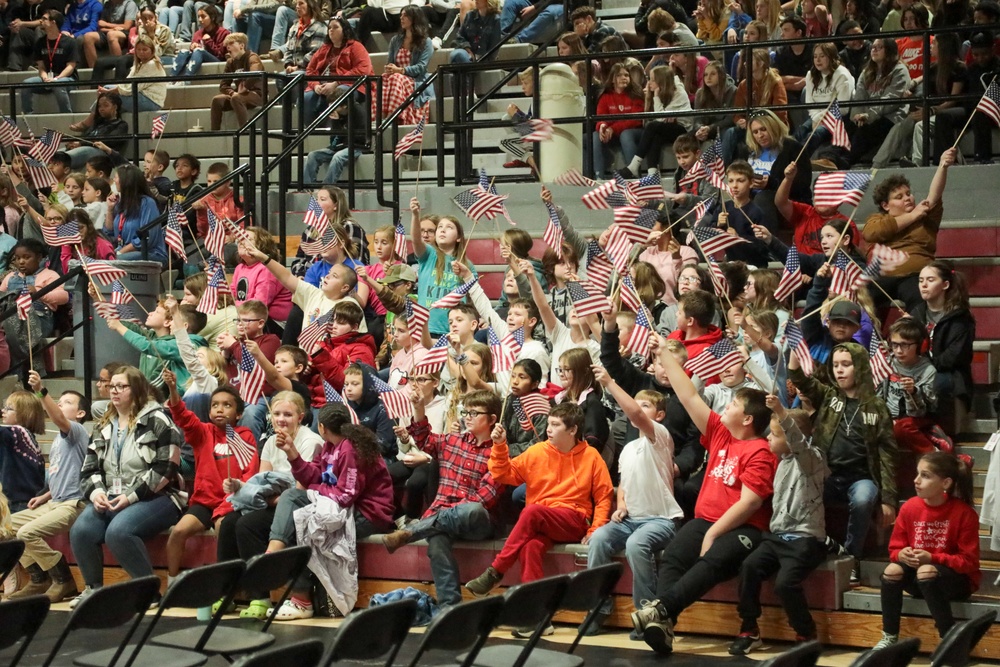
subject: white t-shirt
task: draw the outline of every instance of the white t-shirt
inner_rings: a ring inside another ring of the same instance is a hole
[[[340,301],[349,300],[358,303],[353,297],[349,296],[339,300],[330,300],[321,289],[300,279],[292,296],[292,302],[303,310],[304,316],[303,326],[307,326],[318,317],[326,313]],[[367,334],[367,325],[363,318],[357,331]]]
[[[294,439],[295,446],[301,457],[307,461],[311,461],[323,446],[323,438],[304,426],[300,426]],[[261,453],[261,461],[269,461],[273,471],[278,472],[291,473],[291,466],[288,460],[286,453],[276,446],[276,436],[272,435],[266,441]]]
[[[655,517],[678,519],[683,517],[683,513],[673,495],[674,444],[668,430],[661,423],[654,423],[655,438],[653,443],[643,435],[627,444],[622,450],[619,461],[620,485],[623,490],[629,517],[636,519]]]
[[[594,364],[600,364],[600,344],[589,337],[584,344],[577,343],[572,340],[571,330],[561,322],[557,321],[555,328],[548,333],[552,346],[550,381],[561,387],[563,381],[558,372],[561,355],[567,350],[580,347],[587,349]]]

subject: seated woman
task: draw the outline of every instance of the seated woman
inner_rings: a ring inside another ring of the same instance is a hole
[[[870,60],[857,80],[850,121],[846,123],[850,135],[851,148],[846,157],[847,165],[854,165],[879,147],[893,126],[905,117],[905,94],[910,88],[910,79],[906,66],[900,62],[897,44],[893,39],[879,38],[872,43]],[[895,104],[864,105],[868,100],[879,101],[895,100]]]
[[[626,164],[631,163],[638,150],[638,144],[642,134],[642,120],[610,120],[615,114],[640,113],[645,110],[645,97],[641,88],[633,81],[625,63],[618,63],[611,67],[606,87],[597,104],[597,115],[605,117],[598,120],[592,136],[593,148],[592,152],[594,171],[597,178],[605,178],[612,159],[609,151],[616,146],[620,147]]]
[[[624,177],[630,179],[641,173],[643,162],[649,173],[659,173],[661,155],[664,148],[672,145],[674,140],[690,130],[693,123],[691,116],[681,118],[664,118],[646,121],[643,127],[636,154],[631,161],[621,172]],[[646,87],[645,112],[679,111],[691,111],[691,104],[682,83],[669,66],[658,66],[651,71]]]
[[[94,65],[90,81],[101,81],[109,79],[108,72],[113,72],[113,80],[119,80],[126,78],[134,62],[134,47],[139,37],[146,36],[153,40],[155,47],[155,52],[162,65],[172,65],[177,51],[172,32],[168,26],[159,22],[153,5],[145,5],[140,11],[136,25],[129,31],[129,40],[130,50],[128,54],[119,56],[111,55],[100,56]]]
[[[176,55],[172,75],[176,77],[197,75],[203,62],[219,62],[225,59],[226,51],[223,42],[230,32],[221,26],[219,11],[214,5],[206,4],[196,12],[200,29],[194,34],[189,48],[181,51]]]
[[[787,93],[779,73],[771,65],[770,53],[765,49],[755,49],[751,57],[752,62],[751,73],[753,80],[751,99],[748,104],[747,83],[745,79],[738,84],[733,105],[733,109],[742,109],[748,106],[757,107],[783,106],[787,104]],[[735,159],[739,148],[746,141],[747,127],[747,117],[743,114],[735,114],[734,119],[735,125],[724,132],[722,138],[723,160],[728,165]],[[779,111],[776,115],[787,126],[788,120],[786,111]]]
[[[765,213],[765,220],[772,221],[770,229],[774,232],[782,218],[774,203],[775,194],[785,177],[785,168],[797,158],[797,171],[790,194],[792,200],[804,203],[811,203],[811,164],[801,145],[789,136],[788,128],[782,120],[769,109],[751,111],[749,129],[745,143],[746,155],[741,149],[738,155],[749,162],[755,173],[753,184],[753,202]]]
[[[591,60],[588,71],[586,61],[575,61],[567,64],[577,75],[580,85],[585,91],[589,89],[592,81],[600,80],[602,68],[598,60]],[[566,32],[559,37],[557,43],[557,51],[560,58],[574,55],[583,55],[588,53],[583,41],[575,32]]]
[[[427,79],[428,73],[427,67],[434,50],[434,46],[428,36],[428,24],[425,16],[419,7],[411,5],[403,8],[400,14],[400,32],[391,39],[388,50],[388,59],[384,69],[382,82],[383,118],[392,113]],[[434,97],[434,86],[428,86],[417,96],[412,105],[406,108],[399,116],[399,125],[416,125],[425,113],[425,108]]]
[[[475,11],[467,12],[462,19],[458,36],[455,42],[455,48],[449,53],[449,63],[466,63],[480,60],[483,55],[499,43],[501,34],[500,25],[500,0],[475,0]]]
[[[129,131],[128,124],[121,116],[123,100],[117,89],[99,93],[95,108],[96,114],[87,117],[90,124],[80,137],[93,142],[102,142],[113,151],[120,151],[125,147],[126,141],[124,137]],[[106,154],[102,149],[92,145],[82,145],[69,139],[66,144],[67,152],[71,158],[72,170],[82,170],[89,159]]]
[[[852,98],[855,85],[855,78],[841,62],[836,45],[831,42],[813,45],[813,66],[807,75],[804,96],[805,102],[811,104],[829,104],[836,99],[841,106],[842,113],[847,113],[846,108]],[[805,141],[812,134],[805,154],[811,155],[815,148],[828,141],[832,136],[829,130],[821,125],[826,109],[811,109],[809,118],[795,129],[793,136],[800,143]]]
[[[295,0],[295,10],[299,21],[290,28],[282,49],[284,66],[286,74],[305,73],[310,61],[323,44],[327,34],[325,19],[325,11],[317,0]]]
[[[152,197],[146,180],[142,172],[132,165],[126,164],[115,169],[114,182],[120,196],[110,215],[111,228],[106,227],[104,231],[114,242],[118,260],[138,260],[143,259],[141,240],[138,231],[159,216],[159,211],[155,201]],[[163,226],[157,226],[150,230],[147,238],[148,250],[148,259],[166,264],[167,260]]]
[[[334,18],[329,21],[326,40],[309,62],[306,69],[306,76],[345,76],[356,77],[374,74],[370,57],[366,49],[355,37],[354,29],[348,20],[341,18]],[[304,97],[305,123],[311,123],[324,108],[342,94],[351,84],[342,81],[320,82],[308,80]],[[357,100],[360,103],[368,99],[368,90],[360,91]]]
[[[155,400],[152,386],[137,368],[125,365],[118,368],[111,378],[111,405],[96,426],[81,472],[81,491],[89,503],[70,530],[70,542],[86,587],[79,597],[70,602],[71,608],[104,584],[102,544],[106,546],[132,579],[154,575],[153,567],[143,541],[158,535],[176,523],[181,516],[184,503],[175,484],[178,475],[183,437],[162,405]]]

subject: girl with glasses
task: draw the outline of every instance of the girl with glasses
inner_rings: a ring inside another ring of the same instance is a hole
[[[36,436],[45,433],[45,414],[41,401],[35,394],[25,391],[15,391],[8,396],[2,408],[2,426],[0,430],[0,449],[4,462],[0,469],[0,485],[7,498],[11,514],[27,509],[30,499],[42,494],[45,487],[45,468]]]
[[[564,402],[572,402],[578,404],[584,411],[584,422],[579,434],[582,439],[601,452],[610,439],[610,430],[607,413],[603,403],[603,389],[596,379],[592,369],[593,362],[589,352],[582,348],[573,348],[565,352],[559,357],[557,367],[561,376],[563,391],[554,396],[553,403],[558,405]]]

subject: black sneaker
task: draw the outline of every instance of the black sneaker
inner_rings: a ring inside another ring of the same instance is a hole
[[[732,642],[728,650],[729,654],[734,656],[741,655],[746,655],[762,646],[762,643],[759,632],[744,632],[739,634]]]
[[[618,174],[623,178],[627,180],[633,180],[637,177],[631,172],[630,168],[626,166],[618,171]]]
[[[673,624],[672,619],[666,618],[662,620],[657,620],[647,623],[643,632],[643,639],[648,646],[658,653],[666,655],[672,653],[672,645],[674,637]]]
[[[915,162],[910,159],[905,157],[901,157],[898,161],[899,166],[902,168],[913,168],[917,166]]]
[[[591,622],[582,634],[585,636],[596,636],[601,634],[603,625],[610,615],[598,612],[594,617]]]

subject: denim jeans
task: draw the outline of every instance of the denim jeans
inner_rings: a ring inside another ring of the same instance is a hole
[[[746,135],[746,130],[735,126],[729,128],[723,133],[721,141],[723,153],[723,159],[725,164],[729,164],[736,159],[737,152],[740,145],[745,145]]]
[[[533,13],[533,20],[515,37],[515,41],[523,43],[528,42],[542,42],[560,33],[563,27],[564,9],[561,4],[551,5],[539,13]],[[507,33],[517,21],[522,10],[533,4],[528,0],[506,0],[501,11],[501,31]]]
[[[304,121],[307,125],[313,122],[318,116],[328,105],[326,96],[320,94],[310,89],[303,94],[303,101]]]
[[[825,482],[824,491],[824,503],[847,503],[849,516],[844,547],[854,558],[860,558],[863,553],[865,540],[875,507],[879,498],[879,491],[874,481],[867,479],[854,481],[838,476],[831,475]]]
[[[610,563],[613,555],[624,548],[633,576],[633,603],[637,609],[642,608],[643,601],[656,599],[656,587],[657,571],[656,554],[667,546],[677,531],[673,520],[662,517],[650,517],[640,519],[625,518],[622,522],[611,521],[597,529],[590,537],[588,555],[588,568],[593,568]],[[602,609],[602,613],[611,613],[613,603],[608,599]]]
[[[203,62],[207,62],[211,63],[220,61],[211,53],[204,48],[191,51],[185,50],[178,53],[175,59],[172,76],[176,77],[181,75],[192,76],[197,75]]]
[[[294,511],[311,504],[306,491],[301,489],[291,488],[283,492],[280,496],[276,506],[269,537],[270,541],[281,541],[287,546],[296,545],[296,533],[293,515]]]
[[[237,27],[245,26],[246,33],[248,38],[248,49],[258,53],[260,45],[264,38],[271,38],[271,50],[282,50],[287,40],[289,27],[298,19],[294,10],[286,6],[279,6],[275,14],[259,12],[252,12],[244,18],[237,20]]]
[[[459,63],[461,64],[473,62],[473,56],[465,49],[456,48],[451,51],[449,55],[449,63]]]
[[[594,172],[598,178],[603,178],[608,165],[613,162],[610,150],[618,144],[623,154],[624,163],[629,164],[638,151],[638,145],[642,135],[642,128],[631,128],[623,131],[607,143],[602,142],[597,131],[593,132],[593,156]]]
[[[88,505],[70,530],[70,539],[72,548],[86,585],[97,588],[103,585],[103,557],[102,544],[106,544],[114,557],[133,579],[153,575],[153,568],[144,541],[162,532],[176,523],[182,514],[169,496],[160,495],[151,499],[133,504],[118,512],[98,512],[93,505]]]
[[[412,535],[413,540],[426,539],[428,543],[427,552],[435,585],[437,601],[441,605],[452,605],[460,603],[462,599],[459,577],[459,567],[452,550],[452,541],[457,540],[483,540],[488,538],[494,533],[488,512],[481,503],[467,502],[440,511],[432,516],[410,524],[407,529]]]
[[[210,3],[199,0],[185,0],[182,9],[182,16],[181,21],[177,35],[180,39],[188,41],[192,40],[193,34],[192,27],[196,20],[197,11],[205,7]]]
[[[70,94],[70,87],[55,87],[46,91],[52,94],[55,98],[58,108],[61,113],[71,113]],[[23,114],[29,114],[33,113],[33,93],[44,94],[43,89],[25,89],[21,91],[21,105]],[[41,77],[35,76],[24,80],[24,84],[37,83],[42,83]],[[72,78],[55,78],[54,82],[72,81]]]
[[[303,181],[307,184],[319,183],[318,174],[320,167],[324,165],[329,165],[322,183],[327,184],[333,184],[337,182],[351,160],[348,150],[344,148],[326,148],[312,151],[308,154],[303,173]],[[355,149],[353,159],[357,159],[362,153],[360,149]]]
[[[106,155],[99,149],[92,146],[80,146],[65,152],[71,157],[71,166],[74,171],[79,170],[83,170],[87,161],[94,157]]]
[[[222,25],[228,32],[241,32],[245,33],[245,26],[242,25],[237,28],[237,21],[234,16],[234,13],[238,0],[233,0],[226,2],[223,12],[223,20]]]
[[[141,112],[157,111],[161,109],[161,105],[157,104],[141,92],[137,92],[136,96],[128,95],[122,96],[122,112],[133,112],[133,100],[137,99],[138,109]]]
[[[179,29],[183,16],[183,6],[167,7],[157,9],[158,22],[168,26],[173,36],[180,36]]]

